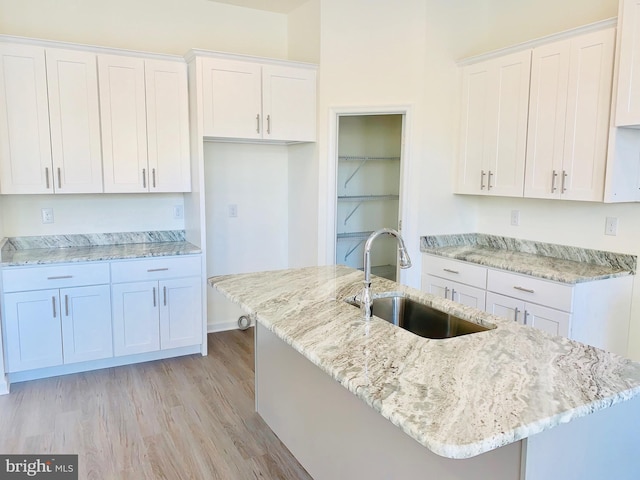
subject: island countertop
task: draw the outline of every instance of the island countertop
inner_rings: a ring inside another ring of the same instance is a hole
[[[380,278],[374,278],[373,292],[397,291],[433,307],[472,321],[497,326],[489,331],[442,340],[421,338],[378,318],[365,323],[358,310],[343,300],[358,294],[362,287],[363,273],[342,265],[212,277],[208,280],[211,285],[244,308],[259,322],[375,410],[421,444],[440,456],[459,459],[471,457],[519,440],[640,395],[640,365],[627,359],[562,337],[558,337]]]

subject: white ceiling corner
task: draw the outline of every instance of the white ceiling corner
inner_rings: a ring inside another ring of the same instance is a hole
[[[242,7],[278,13],[287,14],[307,1],[308,0],[210,0],[219,3],[223,3],[232,5]]]

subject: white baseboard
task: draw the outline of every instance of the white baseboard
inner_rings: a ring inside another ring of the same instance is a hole
[[[238,329],[238,320],[232,320],[234,321],[220,322],[216,323],[207,325],[207,333],[214,333]],[[252,325],[253,327],[253,322]]]
[[[9,393],[9,384],[5,375],[1,375],[0,378],[0,395],[10,394]]]

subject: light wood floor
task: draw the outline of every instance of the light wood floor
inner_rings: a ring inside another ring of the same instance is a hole
[[[0,453],[79,453],[79,479],[170,479],[230,479],[307,479],[311,478],[257,414],[254,409],[253,330],[209,334],[209,356],[198,355],[14,384],[9,395],[0,396]]]

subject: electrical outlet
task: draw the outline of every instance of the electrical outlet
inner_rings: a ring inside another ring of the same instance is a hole
[[[512,210],[511,213],[510,218],[510,222],[512,226],[519,226],[520,224],[520,211],[518,210]]]
[[[606,217],[605,228],[605,235],[617,236],[618,224],[618,218],[614,217]]]
[[[42,223],[45,224],[49,224],[54,223],[54,218],[53,209],[51,208],[45,208],[41,209],[41,215]]]
[[[176,219],[183,219],[184,217],[184,207],[181,205],[177,205],[173,207],[173,218]]]
[[[229,204],[228,207],[228,213],[229,217],[234,218],[235,218],[238,216],[238,212],[237,205],[235,204]]]

